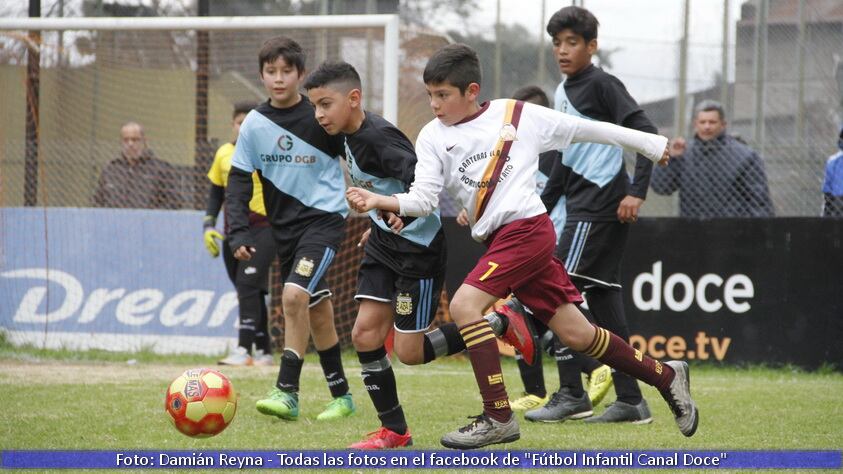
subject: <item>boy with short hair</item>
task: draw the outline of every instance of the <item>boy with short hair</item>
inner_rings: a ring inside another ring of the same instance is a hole
[[[230,226],[229,244],[237,259],[250,260],[255,252],[255,245],[249,233],[248,203],[252,195],[252,172],[257,171],[263,186],[264,200],[280,258],[284,285],[282,300],[285,321],[284,348],[276,384],[267,397],[255,403],[259,412],[293,421],[299,417],[298,391],[303,359],[311,333],[333,399],[316,420],[338,419],[353,414],[355,409],[344,374],[329,289],[324,277],[343,239],[348,208],[343,200],[344,180],[338,157],[342,152],[342,141],[325,133],[314,118],[313,105],[297,91],[304,72],[305,55],[299,44],[289,38],[279,36],[268,39],[259,52],[260,77],[270,98],[248,114],[241,128],[232,164],[226,196]]]
[[[359,212],[375,209],[419,217],[431,214],[438,204],[438,196],[443,186],[468,212],[473,237],[489,247],[451,300],[450,312],[464,338],[485,410],[468,425],[445,435],[440,442],[446,447],[468,449],[520,439],[519,426],[509,406],[496,343],[488,322],[482,318],[482,310],[512,292],[567,345],[657,387],[673,409],[680,432],[689,437],[697,430],[697,409],[690,395],[687,364],[676,360],[663,364],[644,355],[605,329],[591,325],[574,304],[583,301],[560,262],[553,257],[555,234],[540,197],[535,193],[538,156],[543,151],[565,148],[575,141],[609,143],[631,148],[656,161],[667,162],[666,138],[608,124],[576,118],[542,107],[513,100],[495,100],[480,105],[477,101],[480,90],[480,66],[476,53],[468,45],[452,44],[437,51],[428,61],[423,77],[436,119],[423,128],[416,143],[417,161],[414,181],[409,192],[385,197],[357,187],[347,189],[349,204]]]
[[[358,275],[357,300],[361,303],[351,336],[361,365],[364,384],[378,413],[382,426],[368,438],[349,447],[356,449],[378,449],[408,446],[413,442],[398,396],[395,378],[384,344],[390,328],[395,327],[394,350],[402,362],[413,365],[430,362],[438,357],[462,352],[466,347],[455,324],[448,323],[429,331],[436,314],[446,270],[446,244],[438,210],[426,216],[402,219],[392,213],[381,215],[373,210],[369,212],[372,227],[364,233],[365,251]],[[416,156],[410,140],[396,127],[380,116],[362,108],[361,80],[353,66],[344,62],[324,62],[309,75],[303,86],[315,108],[316,119],[328,134],[344,136],[346,162],[354,185],[384,195],[406,192],[414,179]],[[534,349],[528,320],[517,314],[509,319],[504,315],[491,314],[488,319],[501,329],[505,339],[532,356]]]
[[[211,183],[203,225],[203,240],[210,255],[215,258],[222,252],[225,266],[229,277],[237,292],[239,307],[238,345],[231,354],[219,361],[219,365],[270,365],[274,364],[268,328],[268,311],[265,298],[268,293],[268,272],[275,255],[275,245],[267,218],[260,181],[256,172],[252,174],[253,194],[249,204],[249,230],[257,251],[254,258],[247,262],[235,259],[229,245],[223,245],[221,250],[218,242],[225,238],[215,228],[217,216],[222,207],[239,129],[246,116],[256,105],[251,103],[237,103],[234,108],[232,119],[234,140],[219,147],[207,175]],[[229,233],[227,220],[224,226],[225,235]],[[256,347],[254,358],[252,352],[253,343]]]
[[[566,149],[549,179],[542,200],[550,210],[563,194],[566,200],[567,218],[555,255],[564,262],[573,282],[587,300],[588,308],[596,323],[628,342],[630,333],[624,309],[619,270],[630,227],[637,220],[639,210],[646,197],[653,163],[640,153],[636,159],[635,173],[631,183],[623,162],[623,151],[620,147],[597,143],[577,143]],[[592,64],[591,59],[597,48],[598,21],[589,10],[571,5],[561,9],[548,20],[547,32],[552,38],[553,50],[561,72],[567,76],[559,85],[555,94],[555,110],[579,117],[607,122],[648,133],[658,133],[656,128],[628,92],[620,80]],[[596,364],[593,359],[563,347],[566,357],[559,362],[560,389],[546,406],[527,412],[524,417],[531,421],[553,422],[583,418],[589,423],[622,422],[644,424],[652,422],[650,410],[635,379],[621,371],[612,372],[617,399],[599,416],[592,417],[593,405],[582,385],[580,374],[584,367]]]

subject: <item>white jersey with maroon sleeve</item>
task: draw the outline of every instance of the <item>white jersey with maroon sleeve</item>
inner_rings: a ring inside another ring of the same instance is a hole
[[[535,190],[539,154],[545,151],[563,149],[573,142],[585,141],[620,145],[656,161],[661,158],[667,143],[666,138],[605,123],[585,120],[540,106],[515,100],[499,99],[484,104],[477,113],[452,126],[446,126],[436,118],[421,130],[416,143],[417,162],[414,181],[408,193],[397,194],[401,215],[420,216],[429,214],[438,204],[438,196],[443,186],[456,201],[467,210],[473,238],[481,242],[500,227],[516,220],[535,216],[547,211]]]

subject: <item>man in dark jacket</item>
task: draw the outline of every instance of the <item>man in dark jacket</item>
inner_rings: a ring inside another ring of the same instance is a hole
[[[130,121],[121,127],[121,156],[108,163],[101,173],[93,199],[93,206],[98,207],[121,208],[174,209],[181,208],[179,194],[179,177],[175,168],[168,163],[157,158],[147,144],[142,125]]]
[[[681,137],[672,140],[670,146],[671,163],[668,167],[654,169],[651,185],[655,193],[667,195],[679,190],[680,206],[680,216],[694,218],[737,217],[772,217],[774,213],[763,162],[755,151],[726,133],[726,121],[722,105],[717,102],[708,100],[700,103],[695,109],[694,127],[696,136],[688,143]]]

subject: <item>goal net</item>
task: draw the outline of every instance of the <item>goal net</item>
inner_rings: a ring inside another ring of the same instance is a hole
[[[0,19],[0,185],[0,336],[8,342],[40,347],[219,354],[236,343],[237,299],[221,260],[210,258],[202,242],[202,216],[208,189],[207,172],[216,149],[233,139],[232,116],[234,104],[267,100],[259,79],[258,50],[264,40],[279,33],[297,40],[307,53],[307,69],[326,59],[342,59],[354,65],[363,78],[365,107],[415,130],[430,116],[398,117],[399,84],[412,77],[414,94],[424,97],[417,60],[399,50],[398,18],[393,14],[271,17]],[[335,292],[334,302],[341,339],[348,343],[357,306],[353,299],[360,252],[355,243],[368,223],[362,216],[349,218],[347,237],[328,277]],[[107,164],[122,157],[120,127],[130,121],[142,125],[146,145],[144,155],[160,158],[167,166],[131,177],[131,189],[107,190],[99,179]],[[284,335],[280,301],[281,279],[276,267],[271,273],[271,321],[276,341]],[[119,202],[102,197],[109,192],[143,197]],[[165,183],[166,192],[151,190],[159,182]],[[418,110],[409,99],[407,110]]]

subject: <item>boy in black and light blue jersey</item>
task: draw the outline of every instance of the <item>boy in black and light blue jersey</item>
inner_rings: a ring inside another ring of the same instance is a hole
[[[284,346],[277,382],[267,398],[257,402],[256,407],[262,413],[292,420],[299,416],[298,394],[303,358],[311,333],[333,399],[325,410],[317,416],[318,420],[334,419],[352,415],[354,407],[344,374],[329,289],[324,278],[343,239],[348,208],[343,195],[345,185],[338,157],[342,152],[342,141],[327,134],[314,120],[313,107],[297,90],[304,73],[305,56],[300,46],[290,38],[274,37],[265,42],[259,54],[261,78],[271,98],[249,113],[241,127],[233,159],[226,196],[228,221],[230,225],[229,243],[236,259],[249,260],[255,250],[248,229],[248,203],[252,193],[251,173],[257,171],[261,181],[267,213],[280,258],[284,286],[282,301],[285,321]]]
[[[362,367],[364,383],[383,426],[367,439],[349,446],[355,449],[379,449],[409,446],[412,440],[397,393],[395,377],[383,344],[393,323],[396,331],[394,349],[400,360],[408,364],[427,363],[439,356],[457,353],[465,349],[465,344],[454,323],[448,323],[433,331],[428,331],[436,314],[445,275],[446,255],[445,239],[438,210],[425,217],[400,219],[396,214],[368,211],[372,224],[364,236],[365,250],[358,276],[357,300],[361,303],[351,336]],[[378,115],[361,109],[361,80],[353,66],[344,62],[325,62],[311,73],[304,85],[314,106],[317,120],[330,135],[344,135],[345,154],[351,178],[356,186],[384,196],[406,192],[414,180],[416,157],[413,145],[399,129]],[[509,337],[532,345],[532,337],[522,317],[513,323],[504,316],[494,314],[490,316]]]
[[[550,210],[563,193],[566,197],[567,219],[555,255],[563,262],[573,282],[584,295],[591,313],[599,325],[628,341],[629,329],[624,312],[620,279],[620,266],[631,223],[636,222],[650,182],[652,162],[641,155],[637,156],[635,172],[631,182],[623,163],[623,150],[619,147],[595,143],[574,143],[564,151],[561,161],[552,174],[541,199]],[[554,51],[560,70],[566,77],[555,92],[555,108],[564,113],[591,120],[608,122],[651,134],[658,131],[619,80],[591,63],[591,57],[596,52],[598,21],[587,9],[571,6],[557,11],[547,23],[547,32],[552,37]],[[560,367],[561,388],[546,406],[525,414],[528,420],[544,422],[583,418],[592,414],[593,406],[583,389],[580,374],[584,364],[596,364],[575,352],[560,347],[566,351],[565,368]],[[617,400],[600,416],[588,418],[588,422],[617,422],[650,423],[652,417],[635,379],[621,372],[614,372],[613,376]]]

